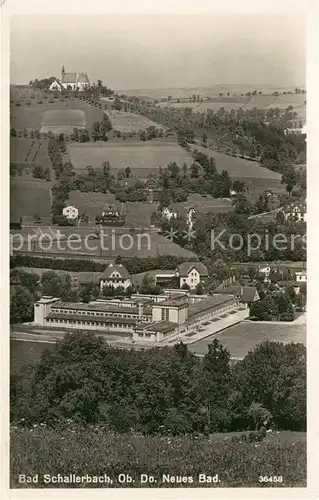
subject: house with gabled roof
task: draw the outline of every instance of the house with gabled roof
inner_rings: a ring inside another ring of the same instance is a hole
[[[57,79],[50,85],[49,90],[51,91],[56,90],[60,91],[65,90],[76,90],[83,91],[90,87],[90,82],[87,74],[83,72],[66,72],[63,65],[61,75],[61,79]]]
[[[286,219],[289,219],[301,222],[306,222],[307,216],[307,211],[306,202],[293,202],[295,203],[291,203],[284,208],[283,212]]]
[[[100,289],[102,292],[104,287],[110,286],[114,288],[122,287],[126,289],[132,285],[131,275],[125,267],[121,264],[116,265],[111,262],[108,267],[100,275]]]
[[[258,292],[257,288],[254,286],[245,286],[237,282],[231,277],[224,281],[214,290],[214,294],[230,294],[234,296],[238,301],[248,305],[260,298]]]
[[[208,276],[208,269],[203,263],[199,262],[184,262],[179,265],[176,271],[176,274],[180,281],[180,285],[181,289],[186,283],[190,289],[195,289],[197,285],[201,282],[205,281]]]

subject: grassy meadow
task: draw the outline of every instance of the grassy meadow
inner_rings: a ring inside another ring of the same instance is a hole
[[[23,216],[33,216],[37,214],[43,217],[47,217],[51,216],[51,204],[50,191],[51,183],[44,180],[35,179],[31,177],[12,177],[10,180],[10,216],[11,220],[18,219]]]
[[[300,324],[285,324],[278,322],[245,322],[232,326],[221,332],[212,336],[206,338],[198,342],[189,345],[189,350],[194,353],[203,355],[208,352],[208,346],[216,337],[230,353],[233,358],[242,358],[246,356],[248,352],[252,350],[259,344],[266,340],[286,343],[293,342],[306,344],[306,323]]]
[[[109,161],[113,171],[117,171],[130,165],[130,167],[134,176],[147,177],[149,172],[157,172],[160,166],[165,167],[169,162],[176,161],[181,167],[185,161],[189,166],[193,161],[189,154],[175,142],[154,140],[142,142],[144,141],[118,141],[103,143],[91,143],[81,144],[77,143],[69,144],[68,148],[72,163],[77,171],[85,170],[88,165],[92,165],[93,168],[99,168],[104,161]]]
[[[46,125],[54,125],[54,123],[45,123],[44,120],[51,119],[55,116],[54,120],[59,119],[58,125],[62,125],[66,126],[73,125],[74,122],[68,123],[71,115],[68,111],[77,111],[76,115],[81,116],[85,115],[85,125],[90,131],[94,121],[101,121],[104,112],[100,109],[73,97],[70,97],[66,99],[62,98],[55,99],[51,98],[43,100],[32,99],[29,105],[22,101],[20,106],[16,106],[13,102],[10,107],[10,127],[17,129],[34,129],[39,130]],[[83,127],[83,118],[81,120],[82,125]],[[50,110],[50,115],[46,114]]]
[[[153,126],[156,128],[160,128],[164,129],[166,128],[141,115],[129,112],[120,111],[116,110],[112,110],[107,112],[112,124],[113,129],[124,133],[137,132],[141,130],[146,130],[148,127]]]
[[[171,437],[147,436],[132,434],[118,434],[108,431],[100,426],[78,428],[70,423],[58,429],[46,428],[45,424],[28,429],[12,425],[10,435],[10,447],[11,463],[10,468],[11,488],[90,487],[200,487],[206,488],[223,487],[306,487],[306,433],[282,432],[269,434],[261,444],[232,442],[230,434],[213,434],[208,437]],[[108,484],[44,484],[43,474],[59,474],[63,476],[73,474],[79,475],[100,476],[107,474],[113,481]],[[22,470],[25,475],[39,474],[39,484],[20,484],[18,478]],[[191,481],[185,484],[165,482],[165,475],[192,477]],[[198,482],[200,473],[212,476],[218,475],[218,483],[210,484]],[[119,483],[119,474],[129,474],[134,482]],[[153,476],[154,482],[141,483],[141,474]],[[263,482],[259,479],[266,476],[276,478],[271,481]]]

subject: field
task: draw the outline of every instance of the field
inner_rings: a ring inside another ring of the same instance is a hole
[[[46,139],[19,138],[15,137],[10,137],[10,163],[26,163],[30,164],[31,163],[38,164],[45,167],[50,165],[48,154],[48,144]]]
[[[217,488],[230,487],[263,487],[274,488],[306,486],[306,437],[305,433],[289,432],[273,432],[260,444],[231,442],[229,434],[213,434],[206,438],[202,437],[195,439],[191,436],[174,437],[146,436],[135,434],[119,434],[108,432],[101,426],[77,427],[73,424],[57,429],[52,429],[41,426],[29,429],[12,425],[10,433],[10,484],[11,488],[113,487],[164,487],[168,488],[189,487]],[[73,473],[77,475],[102,476],[106,474],[111,477],[112,483],[83,484],[43,483],[44,474],[55,475],[59,472],[63,477]],[[39,484],[21,484],[17,479],[22,470],[25,475],[39,474]],[[167,475],[192,477],[192,481],[185,484],[165,482]],[[218,475],[216,484],[199,483],[199,474],[210,476]],[[283,480],[260,483],[260,476],[280,476]],[[121,484],[119,480],[119,474],[129,474],[134,481]],[[153,476],[154,482],[141,483],[141,473]]]
[[[258,344],[266,340],[275,341],[286,343],[292,342],[296,342],[306,343],[306,324],[284,324],[277,322],[270,323],[252,322],[245,322],[245,321],[221,332],[196,343],[189,345],[189,350],[197,354],[205,354],[208,350],[208,344],[215,338],[219,340],[229,351],[233,358],[242,358]]]
[[[164,129],[166,128],[141,115],[128,112],[119,111],[115,110],[112,110],[107,112],[112,124],[114,130],[117,130],[124,133],[137,132],[141,130],[146,130],[148,127],[153,126],[156,128],[160,128]]]
[[[195,144],[194,148],[203,153],[211,156],[215,159],[217,171],[227,170],[231,178],[236,179],[241,179],[247,183],[250,188],[260,187],[262,190],[269,189],[279,190],[282,191],[283,187],[281,184],[281,175],[278,173],[262,167],[257,162],[227,155]]]
[[[277,97],[276,96],[266,95],[255,95],[257,96],[252,96],[249,100],[243,107],[244,110],[249,110],[256,108],[261,109],[277,107],[276,104]]]
[[[41,180],[34,179],[30,177],[12,177],[10,180],[10,220],[18,220],[23,216],[34,216],[34,214],[38,214],[39,216],[48,217],[51,215],[51,208],[50,191],[51,183]]]
[[[113,172],[129,166],[133,170],[133,175],[142,178],[147,176],[149,172],[157,172],[160,166],[165,167],[169,162],[176,161],[181,167],[185,161],[190,166],[192,162],[191,156],[177,144],[175,142],[151,140],[153,141],[144,141],[109,142],[102,144],[91,143],[83,144],[70,144],[68,148],[72,163],[77,171],[81,171],[91,164],[93,168],[99,168],[104,161],[109,161]]]
[[[305,113],[306,108],[305,104],[306,96],[301,94],[283,94],[278,96],[266,95],[258,95],[249,97],[245,96],[216,96],[202,102],[189,102],[189,100],[184,98],[178,102],[175,100],[168,102],[162,102],[157,105],[161,107],[168,107],[181,108],[188,107],[192,108],[194,112],[198,111],[203,112],[210,109],[216,111],[223,107],[227,111],[241,108],[244,110],[251,110],[255,108],[262,109],[273,109],[277,108],[281,110],[285,110],[290,106],[292,106],[296,112],[303,110],[302,112]]]
[[[67,134],[72,132],[74,128],[85,128],[86,125],[85,114],[83,110],[75,109],[67,109],[63,110],[48,110],[43,113],[43,120],[42,124],[41,133],[48,133],[50,130],[54,133],[63,133]]]
[[[75,98],[71,97],[63,101],[59,99],[54,99],[54,102],[50,103],[49,100],[45,100],[41,103],[38,103],[36,99],[31,101],[30,106],[23,102],[18,107],[13,104],[10,107],[10,127],[17,129],[35,129],[40,131],[41,127],[46,124],[43,123],[44,116],[47,111],[54,111],[59,113],[55,116],[62,116],[61,113],[66,112],[66,116],[70,116],[67,111],[82,111],[85,115],[85,125],[90,131],[94,121],[100,121],[103,116],[103,111],[100,109],[89,105]],[[48,123],[48,125],[52,125],[52,123]]]
[[[137,231],[132,228],[115,228],[106,227],[101,234],[101,242],[100,240],[99,229],[94,227],[66,227],[60,228],[60,235],[59,239],[53,237],[51,228],[43,226],[41,228],[44,233],[49,235],[48,239],[40,245],[37,239],[33,238],[31,243],[27,235],[30,231],[34,236],[33,228],[23,228],[24,242],[20,248],[20,241],[17,242],[13,241],[13,254],[16,248],[21,252],[31,253],[34,255],[53,256],[75,257],[97,257],[101,259],[107,259],[114,258],[118,256],[131,257],[137,256],[143,258],[171,254],[186,258],[191,258],[196,255],[192,252],[183,248],[161,235],[154,231],[141,230]],[[39,207],[34,207],[36,213],[42,215]]]
[[[174,204],[174,207],[176,207],[178,213],[186,215],[186,214],[191,207],[195,208],[196,213],[202,214],[209,213],[216,213],[227,212],[233,210],[232,203],[229,199],[216,199],[208,195],[205,197],[198,194],[191,194],[188,198],[187,202],[179,202]]]
[[[189,88],[180,87],[156,89],[132,89],[118,90],[119,94],[124,94],[128,96],[136,96],[142,99],[143,98],[159,99],[170,96],[174,98],[188,98],[195,94],[204,97],[209,96],[215,98],[219,98],[220,93],[226,94],[228,91],[232,94],[238,94],[252,92],[255,90],[261,91],[265,94],[270,94],[276,91],[280,92],[289,91],[293,91],[295,87],[280,87],[270,84],[265,84],[259,85],[257,89],[255,84],[221,84],[217,85],[207,86],[201,86]],[[239,97],[247,97],[245,96],[236,96]]]
[[[87,214],[91,223],[95,224],[95,217],[101,213],[107,204],[115,205],[120,211],[122,207],[123,212],[126,216],[126,220],[125,227],[149,227],[151,224],[151,214],[156,211],[158,204],[152,204],[137,202],[129,202],[125,204],[122,204],[115,199],[115,195],[111,194],[95,193],[86,193],[78,191],[71,191],[69,199],[69,203],[77,207],[81,213]]]

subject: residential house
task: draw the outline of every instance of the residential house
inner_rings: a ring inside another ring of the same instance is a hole
[[[79,212],[77,208],[73,206],[68,206],[63,208],[62,215],[68,219],[69,220],[74,220],[78,218]]]
[[[307,281],[307,271],[305,270],[306,271],[296,272],[295,273],[295,279],[297,283],[306,283]]]
[[[162,211],[162,217],[168,220],[169,221],[172,219],[176,219],[177,217],[177,211],[171,206],[167,207],[165,207]]]
[[[199,262],[184,262],[180,264],[176,271],[176,275],[179,279],[181,289],[186,283],[190,289],[195,289],[198,284],[205,281],[208,276],[208,269],[203,263]]]
[[[284,215],[286,220],[289,219],[294,220],[300,222],[306,222],[307,218],[307,210],[306,203],[304,202],[293,202],[295,203],[290,203],[288,206],[283,209]]]
[[[253,302],[259,300],[259,295],[256,286],[246,286],[239,283],[235,281],[234,277],[231,277],[221,283],[214,291],[214,295],[225,294],[229,295],[230,294],[234,296],[238,301],[245,304],[249,306]]]
[[[270,281],[269,278],[271,272],[271,268],[270,265],[266,264],[268,265],[259,266],[258,269],[258,274],[262,276],[263,277],[265,282]]]
[[[110,286],[114,288],[122,287],[126,289],[132,285],[131,275],[125,267],[121,264],[115,265],[117,264],[110,263],[108,266],[100,276],[100,290],[103,291],[103,287]]]

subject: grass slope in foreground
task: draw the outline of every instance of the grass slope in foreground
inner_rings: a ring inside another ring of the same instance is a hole
[[[137,435],[118,434],[107,432],[101,427],[78,429],[71,427],[66,429],[56,430],[39,427],[28,429],[13,427],[11,431],[11,488],[31,487],[35,488],[64,487],[197,487],[306,487],[306,434],[287,432],[269,434],[259,446],[252,443],[233,443],[226,434],[211,435],[210,438],[172,437],[157,437]],[[101,476],[106,474],[113,479],[113,484],[43,484],[43,474],[58,475],[75,475]],[[22,472],[27,475],[39,474],[39,484],[19,484],[18,477]],[[193,477],[193,482],[179,483],[163,482],[163,475]],[[215,484],[198,483],[199,474],[218,475],[219,482]],[[282,477],[282,482],[259,482],[259,476],[271,476]],[[129,474],[135,482],[120,484],[118,480],[118,474]],[[156,481],[141,484],[140,474],[152,475]]]

